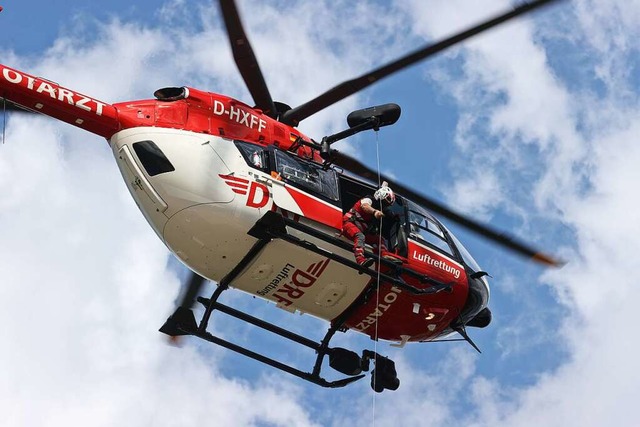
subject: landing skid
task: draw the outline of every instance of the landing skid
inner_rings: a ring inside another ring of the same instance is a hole
[[[178,335],[192,335],[236,352],[285,372],[323,387],[334,388],[343,387],[364,377],[364,374],[348,377],[334,381],[328,381],[319,375],[325,355],[333,353],[334,349],[328,347],[328,342],[338,329],[335,325],[331,327],[321,342],[317,342],[250,315],[218,302],[217,299],[226,288],[219,284],[210,299],[199,297],[197,301],[205,306],[205,312],[198,326],[192,310],[181,307],[170,317],[159,331],[173,336]],[[297,343],[315,350],[317,354],[315,365],[311,372],[305,372],[289,365],[225,340],[206,331],[207,324],[214,310],[221,312]]]
[[[200,322],[196,321],[193,311],[187,307],[180,307],[167,320],[159,331],[172,336],[191,335],[221,346],[295,376],[323,387],[334,388],[344,387],[364,377],[363,371],[369,371],[370,361],[374,361],[376,368],[372,371],[371,386],[378,393],[385,389],[396,390],[399,385],[393,361],[368,350],[363,351],[361,356],[352,351],[338,347],[332,348],[328,345],[335,333],[340,330],[346,330],[345,323],[355,310],[364,305],[377,285],[373,282],[338,318],[334,320],[320,343],[218,302],[220,296],[273,239],[281,239],[315,252],[374,277],[378,274],[375,270],[360,266],[354,262],[320,248],[311,243],[287,234],[286,225],[336,245],[342,245],[346,243],[311,228],[288,220],[275,212],[267,212],[248,233],[258,239],[243,258],[220,282],[210,298],[197,297],[197,301],[205,307],[205,311]],[[208,323],[215,310],[311,349],[317,353],[315,363],[309,373],[216,336],[207,331]],[[424,276],[420,276],[421,282],[432,284],[428,287],[419,289],[404,282],[400,277],[400,273],[418,274],[390,263],[397,271],[394,277],[385,274],[381,274],[381,280],[402,288],[412,293],[419,294],[435,293],[450,290],[450,285],[440,283]],[[329,366],[348,377],[333,381],[328,381],[320,375],[325,356],[329,356]]]
[[[199,297],[197,301],[205,306],[205,313],[198,324],[191,308],[179,307],[160,329],[160,331],[171,336],[192,335],[223,347],[323,387],[336,388],[345,386],[364,377],[364,374],[358,374],[334,381],[329,381],[320,376],[324,356],[341,353],[329,347],[329,342],[337,330],[342,327],[347,316],[341,316],[341,320],[334,322],[329,329],[321,342],[317,342],[245,313],[218,302],[219,297],[242,271],[260,252],[272,239],[265,238],[257,241],[241,261],[228,275],[223,278],[209,299]],[[289,340],[310,348],[316,351],[317,355],[313,370],[309,372],[305,372],[289,365],[243,347],[211,334],[206,330],[211,316],[215,310],[254,325],[264,330],[271,332]]]

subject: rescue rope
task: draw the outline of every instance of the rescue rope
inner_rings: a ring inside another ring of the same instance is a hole
[[[380,301],[380,289],[381,275],[380,268],[381,264],[382,232],[382,215],[379,219],[378,229],[377,266],[376,304],[375,307],[379,307]],[[377,178],[377,188],[381,188],[380,158],[379,149],[379,130],[375,128],[376,150]],[[375,416],[377,392],[373,391],[372,414],[372,425],[375,427],[375,422],[376,418]],[[378,335],[378,321],[381,317],[378,317],[375,322],[374,343],[374,351],[377,355]],[[376,383],[376,379],[373,375],[372,383],[375,389]],[[383,202],[380,200],[380,207],[383,208]]]

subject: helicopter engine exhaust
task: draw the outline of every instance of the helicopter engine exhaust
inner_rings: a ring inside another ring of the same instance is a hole
[[[155,91],[154,95],[158,101],[166,101],[170,102],[188,98],[189,94],[188,88],[184,87],[165,87],[167,88],[162,88]]]

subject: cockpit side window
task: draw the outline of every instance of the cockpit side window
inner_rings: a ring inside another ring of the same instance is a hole
[[[268,169],[268,156],[266,150],[262,146],[250,143],[239,141],[235,141],[236,146],[238,147],[241,153],[248,165],[254,168],[265,171]]]
[[[279,150],[274,150],[275,154],[275,165],[276,171],[284,181],[290,183],[303,189],[308,190],[315,194],[333,201],[339,200],[338,181],[335,170],[329,169],[325,170],[319,165],[311,162],[305,161]]]
[[[442,230],[438,224],[430,218],[420,213],[413,210],[409,210],[410,237],[421,242],[426,242],[444,252],[450,256],[454,256],[453,252]]]

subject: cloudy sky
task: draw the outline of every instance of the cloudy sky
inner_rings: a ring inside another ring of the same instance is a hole
[[[399,391],[373,394],[366,379],[341,390],[323,390],[221,349],[185,339],[181,348],[169,346],[157,329],[171,311],[183,273],[147,224],[124,186],[106,141],[78,129],[40,117],[13,116],[1,121],[5,136],[0,151],[0,413],[6,426],[174,426],[178,425],[303,426],[373,425],[562,426],[640,425],[640,414],[632,409],[640,397],[640,346],[634,338],[640,288],[633,278],[640,264],[640,197],[632,185],[640,180],[640,67],[638,51],[640,0],[573,0],[505,26],[402,73],[303,122],[301,129],[316,139],[345,127],[345,115],[353,109],[389,102],[401,104],[404,113],[397,125],[379,132],[381,168],[410,185],[567,259],[566,267],[552,271],[535,267],[460,230],[457,234],[491,275],[493,323],[488,329],[470,331],[483,352],[480,356],[464,343],[410,345],[401,351],[379,342],[378,351],[395,359],[401,382]],[[189,85],[251,101],[232,61],[216,6],[204,0],[62,2],[5,0],[0,18],[0,62],[108,102],[147,98],[159,87]],[[273,97],[296,106],[339,82],[509,7],[507,0],[305,1],[238,1]],[[219,333],[309,369],[314,357],[221,317],[211,326]],[[226,301],[320,338],[327,325],[307,317],[292,317],[268,304],[231,293]],[[362,134],[344,146],[375,166],[376,136]],[[348,333],[335,342],[359,350],[373,347],[373,341]]]

